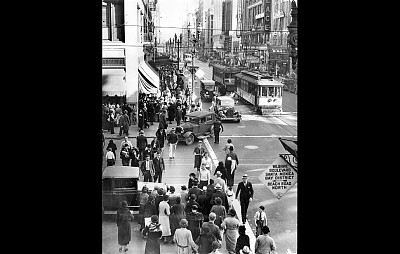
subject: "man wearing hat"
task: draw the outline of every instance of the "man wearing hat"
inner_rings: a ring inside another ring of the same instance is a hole
[[[227,196],[225,192],[226,191],[223,191],[221,186],[220,184],[216,184],[215,187],[215,192],[212,196],[212,200],[211,201],[213,205],[217,203],[215,203],[215,198],[217,197],[221,198],[222,202],[222,204],[225,208],[227,212],[229,208]]]
[[[237,199],[240,192],[240,201],[241,209],[242,221],[244,225],[246,222],[247,211],[249,204],[250,200],[251,202],[253,197],[254,191],[252,185],[248,180],[248,175],[244,174],[242,178],[242,182],[239,183],[237,189],[235,197]]]
[[[223,126],[221,122],[219,117],[217,117],[215,122],[214,123],[214,137],[215,141],[214,142],[215,144],[219,144],[219,137],[220,131],[222,134],[223,130]]]
[[[218,178],[214,179],[214,183],[216,184],[220,184],[221,187],[224,192],[226,189],[226,185],[225,180],[221,178],[222,174],[220,171],[217,171],[216,173],[217,177]]]
[[[176,133],[175,132],[175,128],[172,128],[170,132],[167,137],[167,139],[169,143],[169,159],[174,159],[175,157],[176,148],[178,141],[178,137]]]
[[[161,183],[162,181],[162,174],[165,173],[165,166],[163,158],[161,156],[161,152],[159,151],[157,151],[156,156],[153,160],[154,176],[154,182],[157,182],[157,178],[158,179],[158,183]]]
[[[148,144],[147,143],[147,139],[144,134],[144,131],[140,129],[139,134],[136,139],[137,139],[137,147],[139,151],[139,160],[144,160],[144,151],[146,148]]]

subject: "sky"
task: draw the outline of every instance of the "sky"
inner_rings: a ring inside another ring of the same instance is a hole
[[[178,35],[181,33],[180,26],[181,28],[186,18],[187,9],[194,10],[198,5],[198,0],[158,0],[158,4],[160,9],[160,32],[161,30],[160,36],[161,42],[166,41],[173,37],[175,33]],[[176,28],[162,28],[164,27],[178,27]]]

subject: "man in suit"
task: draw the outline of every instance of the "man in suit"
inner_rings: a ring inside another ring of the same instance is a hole
[[[212,235],[214,235],[216,239],[218,239],[221,243],[222,241],[222,239],[219,227],[216,224],[215,226],[216,215],[213,211],[212,213],[209,213],[209,221],[207,222],[203,222],[202,227],[207,227],[211,229]]]
[[[240,192],[240,201],[241,209],[242,221],[244,225],[246,221],[247,211],[249,204],[252,200],[254,192],[252,185],[248,180],[248,175],[244,174],[242,178],[242,182],[239,183],[237,189],[235,198],[237,199]]]
[[[146,148],[148,144],[147,143],[147,139],[144,135],[144,131],[142,130],[139,131],[139,136],[137,136],[137,147],[139,151],[139,160],[143,160],[144,158],[144,151]]]
[[[154,172],[154,182],[156,182],[158,178],[158,183],[161,183],[162,181],[162,173],[165,173],[165,166],[163,158],[161,157],[161,153],[159,150],[156,154],[156,156],[153,160]]]
[[[197,179],[193,181],[193,185],[192,188],[190,188],[188,193],[190,197],[191,194],[195,194],[196,199],[197,201],[198,196],[202,193],[202,189],[198,188],[198,185],[199,183]]]
[[[215,144],[219,144],[219,137],[220,131],[222,134],[223,130],[223,127],[219,117],[217,117],[215,122],[214,123],[214,136],[215,140],[214,142]]]
[[[141,171],[143,174],[144,178],[144,182],[152,182],[152,178],[154,175],[154,168],[153,161],[150,160],[150,156],[147,156],[145,160],[142,162],[141,167]]]

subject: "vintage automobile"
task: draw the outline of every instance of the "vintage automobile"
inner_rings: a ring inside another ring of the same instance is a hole
[[[115,166],[109,166],[104,169],[102,177],[102,190],[103,214],[116,214],[121,202],[125,199],[128,203],[128,208],[132,214],[138,214],[139,210],[139,196],[143,186],[147,186],[150,191],[154,189],[155,185],[167,189],[167,185],[162,183],[140,182],[139,167],[121,166],[113,165]]]
[[[215,100],[215,111],[221,119],[221,121],[233,121],[240,122],[241,120],[241,113],[234,108],[235,104],[235,100],[232,97],[228,96],[217,96]]]
[[[176,128],[176,133],[178,136],[178,141],[184,141],[188,146],[194,143],[196,139],[198,139],[213,135],[214,122],[216,121],[216,114],[212,111],[195,111],[186,115],[188,121],[180,125],[181,128]]]

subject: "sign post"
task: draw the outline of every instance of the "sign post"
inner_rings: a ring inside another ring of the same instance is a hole
[[[297,180],[297,173],[290,164],[289,164],[280,156],[260,175],[258,179],[279,199],[292,187],[296,184]]]

